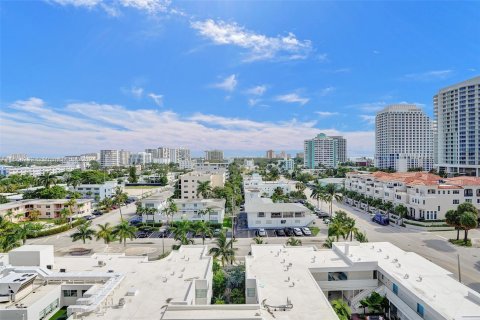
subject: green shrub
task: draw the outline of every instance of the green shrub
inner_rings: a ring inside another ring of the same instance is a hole
[[[457,240],[455,239],[449,239],[449,242],[456,245],[462,246],[471,247],[472,245],[471,239],[467,239],[467,240],[466,244],[465,241],[462,239]]]
[[[65,224],[58,227],[50,228],[52,229],[47,229],[36,232],[34,232],[28,235],[28,238],[35,238],[53,235],[67,231],[71,228],[69,224]],[[72,228],[73,228],[81,224],[86,220],[83,219],[78,219],[72,223]]]

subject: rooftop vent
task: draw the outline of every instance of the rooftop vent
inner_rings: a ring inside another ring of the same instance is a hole
[[[62,273],[65,273],[66,272],[66,268],[60,268],[60,270],[58,270]]]

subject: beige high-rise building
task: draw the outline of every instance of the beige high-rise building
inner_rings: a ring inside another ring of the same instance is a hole
[[[103,167],[114,167],[119,166],[119,151],[117,150],[100,150],[100,165]]]
[[[209,150],[205,151],[205,160],[210,161],[222,161],[224,158],[224,154],[222,150]]]
[[[119,165],[122,166],[128,166],[129,164],[129,160],[131,152],[126,150],[123,150],[123,149],[119,151]]]
[[[275,157],[275,151],[273,150],[270,150],[266,151],[266,158],[269,159],[274,159]]]
[[[197,194],[197,190],[199,182],[209,181],[211,188],[219,187],[223,187],[225,183],[226,177],[225,172],[211,173],[203,173],[194,171],[179,176],[179,182],[181,193],[181,199],[193,199],[202,198],[202,196]]]

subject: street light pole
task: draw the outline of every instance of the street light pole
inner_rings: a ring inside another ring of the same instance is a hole
[[[458,272],[459,282],[461,282],[461,273],[460,262],[460,258],[458,253],[457,255],[457,260],[458,268]]]

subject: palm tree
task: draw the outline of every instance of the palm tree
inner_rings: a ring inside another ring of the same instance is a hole
[[[67,220],[67,218],[70,214],[70,212],[67,208],[63,208],[59,213],[60,217],[63,221],[63,222]]]
[[[77,204],[76,198],[72,197],[66,203],[67,207],[68,206],[69,212],[69,216],[70,216],[69,220],[70,226],[72,223],[72,217],[74,213],[74,208]],[[78,209],[77,207],[77,211],[78,213]]]
[[[330,216],[332,216],[333,206],[333,200],[339,202],[343,199],[343,195],[342,194],[338,192],[336,185],[332,183],[330,183],[325,186],[325,192],[327,196],[328,194],[327,201],[330,205],[329,208]]]
[[[338,220],[333,220],[328,229],[328,236],[332,236],[335,237],[337,242],[339,241],[339,237],[341,236],[345,239],[347,235],[346,229],[344,223]]]
[[[123,219],[122,210],[121,211],[122,203],[123,205],[128,198],[128,195],[122,191],[121,187],[117,186],[115,190],[115,193],[113,199],[113,203],[119,207],[119,211],[121,219]]]
[[[331,304],[335,312],[340,320],[350,320],[351,310],[347,303],[341,299],[338,299],[336,300],[331,301]]]
[[[465,232],[464,239],[464,243],[466,244],[468,240],[468,231],[476,228],[478,224],[477,219],[477,214],[476,214],[472,212],[466,212],[461,215],[460,219],[460,223]]]
[[[344,223],[344,231],[346,232],[346,236],[347,238],[350,237],[350,241],[353,241],[353,235],[357,233],[359,231],[357,227],[355,225],[355,219],[351,218],[347,218],[345,222]]]
[[[220,261],[223,267],[227,263],[233,264],[235,257],[235,249],[232,248],[233,242],[232,244],[233,239],[227,240],[226,232],[221,232],[217,238],[216,237],[215,243],[216,247],[210,248],[209,253],[216,259],[220,258]]]
[[[49,172],[45,172],[44,174],[39,177],[39,181],[46,189],[50,188],[50,185],[56,183],[56,179],[54,175],[53,175]]]
[[[306,188],[305,184],[302,182],[297,182],[295,185],[295,187],[298,191],[303,192]]]
[[[311,188],[311,193],[310,197],[313,199],[317,200],[317,207],[320,208],[320,200],[322,200],[322,196],[324,193],[324,189],[322,185],[318,182],[316,182]]]
[[[142,214],[145,214],[146,218],[146,220],[150,220],[147,218],[151,215],[153,217],[152,220],[152,225],[156,224],[155,223],[155,215],[158,211],[157,209],[153,207],[148,207],[150,208],[142,208],[141,211]]]
[[[188,238],[188,233],[193,230],[191,222],[187,220],[180,220],[182,221],[177,221],[175,224],[171,226],[171,230],[175,240],[179,241],[181,245],[186,245],[193,244],[195,240]]]
[[[214,236],[211,228],[207,222],[202,221],[198,221],[194,226],[194,230],[196,234],[201,234],[202,236],[202,244],[204,245],[206,236],[210,237]]]
[[[264,239],[260,237],[256,237],[251,240],[253,240],[255,244],[264,244]]]
[[[364,314],[367,307],[370,313],[377,313],[382,311],[383,309],[384,301],[385,297],[382,296],[378,293],[374,291],[369,296],[359,302],[361,306],[364,310]]]
[[[99,229],[95,234],[96,238],[97,241],[101,239],[103,239],[105,244],[107,244],[107,245],[111,242],[115,240],[114,228],[107,222],[107,223],[98,225]]]
[[[11,223],[12,221],[13,223],[13,211],[12,209],[8,209],[5,215],[5,217],[9,219]]]
[[[210,222],[210,217],[211,213],[215,212],[214,211],[212,207],[206,207],[208,208],[199,211],[198,214],[204,216],[207,214],[208,214],[208,222]]]
[[[210,181],[200,181],[198,182],[197,191],[197,197],[202,196],[202,198],[208,198],[210,195],[212,191],[212,188],[210,184]]]
[[[82,240],[84,245],[85,244],[87,239],[92,240],[96,233],[94,232],[96,231],[91,228],[91,223],[89,222],[85,222],[78,226],[76,232],[70,235],[70,236],[74,242],[80,240]]]
[[[408,208],[401,204],[394,208],[394,213],[398,215],[400,220],[406,217],[408,213]]]
[[[178,212],[178,208],[176,204],[172,198],[169,198],[167,202],[167,204],[162,211],[167,217],[167,224],[169,224],[168,216],[172,216],[173,219],[173,216]]]
[[[293,238],[295,237],[291,237],[287,240],[286,245],[291,246],[300,246],[302,245],[302,241],[299,239]]]
[[[356,232],[355,233],[355,240],[356,240],[362,243],[368,242],[368,239],[365,232],[362,232],[358,231]]]
[[[462,228],[460,220],[460,215],[457,210],[456,210],[450,209],[452,210],[448,210],[445,215],[446,221],[447,224],[453,227],[454,227],[457,232],[457,235],[456,240],[459,240],[459,233],[461,228]]]
[[[134,237],[135,239],[135,234],[137,230],[137,228],[133,226],[130,225],[127,220],[122,219],[120,223],[114,227],[113,233],[115,236],[119,241],[119,242],[124,244],[124,247],[126,247],[126,240],[128,239],[133,240]]]
[[[334,241],[335,243],[335,238],[333,237],[327,237],[327,238],[323,244],[322,247],[326,248],[330,248],[330,250],[333,246]]]

